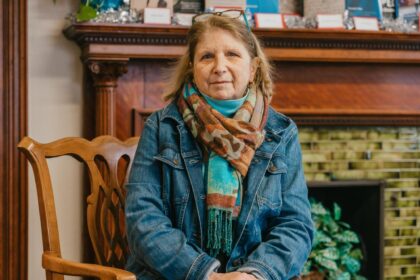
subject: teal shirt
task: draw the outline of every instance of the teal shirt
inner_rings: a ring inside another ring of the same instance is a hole
[[[242,106],[246,99],[248,95],[248,91],[247,94],[242,97],[242,98],[238,99],[234,99],[222,100],[216,99],[202,93],[200,93],[211,107],[215,109],[220,113],[229,118],[233,117],[237,110]]]

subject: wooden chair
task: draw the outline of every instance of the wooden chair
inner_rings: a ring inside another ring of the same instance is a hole
[[[43,245],[42,265],[46,272],[47,280],[64,280],[64,275],[91,276],[101,279],[129,279],[136,280],[135,275],[121,269],[125,263],[128,250],[125,231],[124,218],[125,192],[123,186],[126,176],[129,172],[139,138],[131,138],[123,142],[111,136],[100,136],[91,141],[80,138],[66,138],[46,144],[39,143],[28,137],[24,138],[17,147],[23,152],[31,163],[35,177],[41,222]],[[87,225],[90,238],[98,264],[86,264],[66,260],[61,257],[60,245],[53,191],[47,162],[47,158],[59,157],[64,155],[69,155],[84,163],[88,170],[90,185],[90,192],[87,198]]]

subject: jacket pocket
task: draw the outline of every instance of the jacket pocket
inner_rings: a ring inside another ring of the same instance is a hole
[[[181,154],[176,151],[170,148],[166,148],[162,150],[158,155],[154,156],[154,159],[158,160],[169,165],[174,168],[179,169],[184,169],[181,159]]]
[[[163,185],[162,198],[170,218],[174,227],[182,229],[183,224],[189,199],[189,183],[187,174],[180,153],[171,148],[166,148],[153,158],[163,163],[162,170],[162,183]]]
[[[272,210],[280,210],[282,203],[282,177],[284,177],[287,172],[287,167],[281,157],[273,157],[270,161],[267,168],[263,181],[257,193],[257,200],[260,207],[267,207]]]

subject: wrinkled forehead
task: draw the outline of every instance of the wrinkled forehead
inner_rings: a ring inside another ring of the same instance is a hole
[[[198,37],[197,36],[197,41],[194,47],[193,53],[197,52],[197,48],[203,40],[207,37],[215,33],[225,33],[222,35],[226,35],[231,36],[231,38],[246,49],[248,50],[248,48],[246,44],[243,40],[239,35],[239,33],[236,33],[231,30],[218,27],[209,27],[211,28],[207,28],[204,32],[200,33]],[[221,41],[218,41],[218,43],[222,44],[225,42]],[[217,35],[214,37],[218,37]]]

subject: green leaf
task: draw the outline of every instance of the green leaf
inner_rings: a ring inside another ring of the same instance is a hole
[[[337,221],[338,224],[343,227],[349,229],[351,228],[349,224],[342,221]]]
[[[360,261],[357,260],[349,256],[346,256],[342,258],[342,264],[346,267],[347,271],[348,271],[353,274],[357,273],[360,270],[361,266]]]
[[[329,247],[327,248],[322,250],[318,253],[324,257],[332,260],[336,260],[340,258],[340,254],[337,248],[333,247]]]
[[[365,277],[360,275],[355,275],[353,276],[354,280],[369,280]]]
[[[87,21],[96,18],[97,14],[97,10],[87,4],[89,3],[87,1],[86,5],[81,3],[79,7],[79,10],[76,16],[78,22],[79,21]]]
[[[334,209],[333,207],[334,211],[334,218],[337,222],[338,221],[341,219],[341,209],[337,203],[334,203],[333,205]]]
[[[335,233],[339,231],[340,229],[340,228],[336,222],[330,217],[327,219],[329,219],[327,223],[326,222],[327,231],[332,232],[330,233]]]
[[[335,234],[334,233],[333,238],[340,242],[347,243],[347,242],[354,243],[359,243],[359,239],[356,233],[350,230],[346,230],[341,233]]]
[[[342,273],[336,276],[338,277],[333,279],[340,280],[351,280],[351,274],[348,272],[344,272]]]
[[[331,270],[333,271],[338,269],[338,267],[335,261],[328,259],[322,256],[318,255],[319,256],[315,256],[315,260],[318,264],[319,265],[329,270]]]
[[[325,215],[327,212],[327,210],[325,209],[321,203],[315,203],[311,205],[311,213],[315,215]]]
[[[321,243],[325,243],[332,242],[332,239],[327,235],[323,232],[318,230],[315,232],[314,243],[314,248],[317,244]]]
[[[363,254],[361,250],[362,249],[357,248],[357,249],[352,250],[349,255],[353,258],[358,260],[362,260],[363,258]]]
[[[343,243],[338,247],[339,253],[340,251],[340,256],[342,256],[350,254],[350,252],[353,246],[351,243]]]

